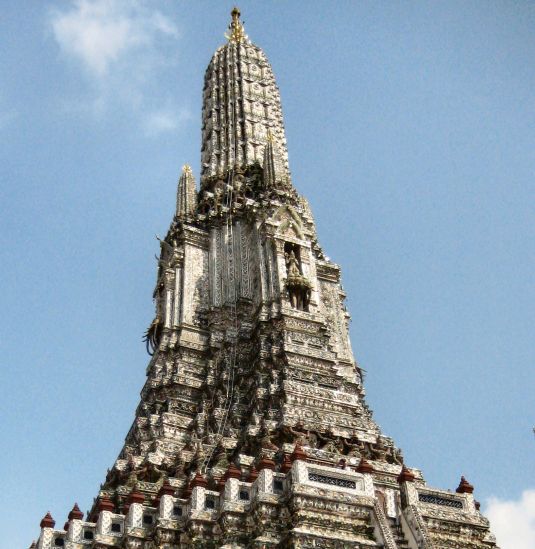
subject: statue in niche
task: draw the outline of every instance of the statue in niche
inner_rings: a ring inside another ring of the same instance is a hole
[[[286,260],[287,274],[286,285],[292,307],[298,310],[307,311],[309,306],[311,291],[311,284],[302,274],[298,259],[293,248],[290,248],[290,251],[285,253]]]

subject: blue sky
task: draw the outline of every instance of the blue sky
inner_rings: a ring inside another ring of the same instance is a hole
[[[475,485],[476,495],[497,517],[518,516],[518,507],[527,509],[523,524],[502,541],[502,549],[531,547],[535,544],[534,421],[535,227],[533,208],[535,191],[535,4],[528,2],[244,2],[239,3],[249,36],[268,53],[281,91],[294,185],[312,204],[323,249],[341,266],[352,319],[351,336],[358,363],[366,370],[367,398],[381,427],[403,448],[407,464],[422,469],[430,485],[454,489],[462,473]],[[37,534],[39,521],[49,509],[60,527],[75,500],[86,510],[118,453],[133,417],[148,360],[140,338],[154,315],[151,298],[156,272],[157,234],[164,235],[173,214],[177,178],[184,162],[199,168],[201,94],[204,71],[213,52],[222,42],[232,5],[221,2],[79,1],[2,2],[0,65],[0,152],[1,372],[3,490],[0,497],[3,548],[26,547]]]

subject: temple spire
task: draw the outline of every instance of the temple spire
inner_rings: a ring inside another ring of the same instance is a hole
[[[288,157],[280,96],[271,65],[262,49],[250,41],[245,32],[238,8],[234,8],[231,13],[232,17],[226,37],[228,41],[215,52],[206,71],[203,98],[203,108],[201,186],[204,190],[207,179],[226,174],[237,165],[244,170],[249,166],[262,163],[266,144],[267,131],[270,131],[285,171],[285,176],[289,179]]]
[[[181,175],[178,184],[177,193],[176,216],[180,219],[184,220],[194,214],[197,205],[195,180],[190,166],[187,164],[183,166]]]

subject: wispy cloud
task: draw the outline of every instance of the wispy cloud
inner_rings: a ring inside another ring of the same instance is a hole
[[[74,64],[75,70],[79,70],[86,76],[85,80],[91,96],[91,110],[96,114],[100,115],[119,105],[139,114],[140,124],[152,126],[151,135],[178,128],[180,124],[171,122],[180,118],[180,109],[169,107],[170,99],[154,86],[162,71],[175,60],[169,51],[176,51],[176,44],[179,34],[177,27],[173,21],[163,13],[141,0],[72,0],[67,6],[54,8],[50,13],[50,28],[63,56]],[[166,105],[165,109],[159,108],[159,104]],[[173,47],[169,48],[169,41],[172,41]],[[81,108],[89,106],[82,103]]]
[[[491,523],[491,528],[496,536],[498,544],[502,549],[533,549],[535,546],[535,490],[525,490],[519,500],[502,500],[498,498],[490,498],[487,503],[485,513]]]
[[[52,11],[51,23],[55,39],[64,53],[80,61],[90,72],[99,77],[104,77],[113,65],[128,62],[127,58],[141,49],[154,48],[159,35],[178,37],[178,31],[173,22],[159,11],[146,7],[143,3],[133,0],[128,1],[118,0],[75,0],[67,10],[56,9]]]
[[[152,136],[162,133],[179,129],[187,120],[191,118],[190,112],[184,109],[178,112],[172,109],[164,109],[152,112],[151,112],[146,116],[144,125],[147,135]]]

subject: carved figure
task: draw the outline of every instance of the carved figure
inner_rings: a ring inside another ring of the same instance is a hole
[[[290,302],[293,308],[304,311],[308,310],[308,306],[310,301],[311,285],[309,281],[302,275],[297,257],[293,249],[286,256],[287,273],[286,286],[288,291]]]
[[[146,344],[147,353],[152,356],[158,347],[161,339],[163,328],[162,322],[157,315],[147,330],[144,335],[143,340]]]
[[[352,442],[355,438],[347,439],[342,438],[342,441],[344,449],[344,454],[350,457],[362,457],[363,453],[364,453],[365,449],[363,442],[357,439],[356,442]]]
[[[383,440],[382,437],[378,437],[377,443],[372,447],[372,453],[375,460],[382,461],[386,461],[386,456],[388,452],[388,449]]]

